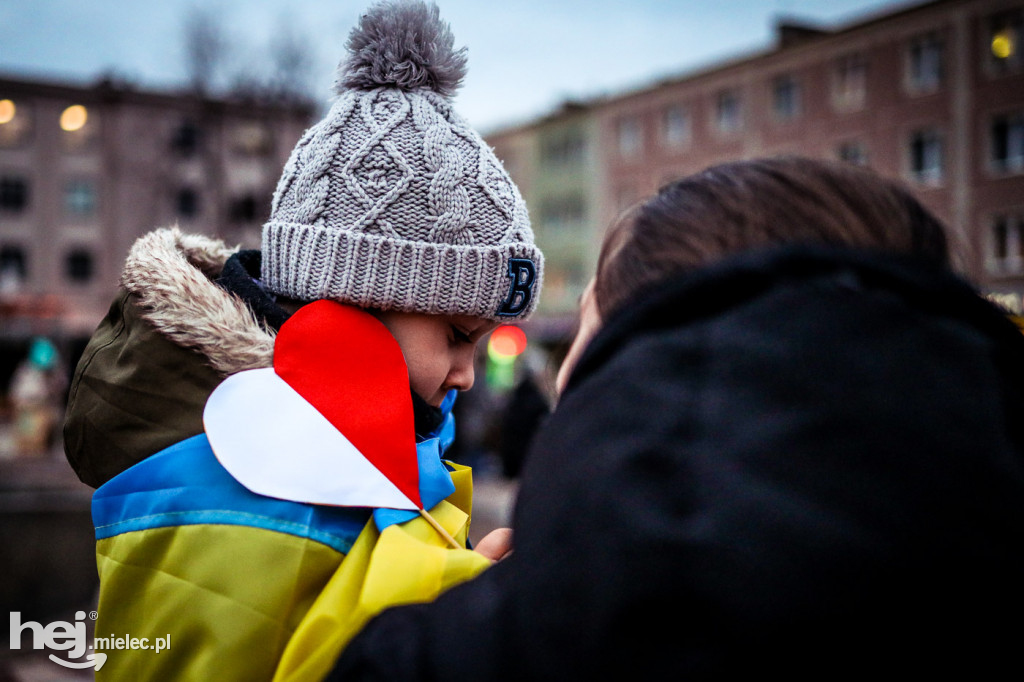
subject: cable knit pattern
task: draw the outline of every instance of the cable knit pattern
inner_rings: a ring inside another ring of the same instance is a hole
[[[527,318],[536,306],[543,277],[543,256],[535,245],[524,201],[490,148],[452,108],[450,100],[429,87],[401,85],[346,89],[343,77],[337,99],[323,120],[305,133],[290,156],[274,195],[271,217],[263,228],[263,281],[270,291],[302,300],[332,299],[367,307],[429,313],[469,314],[490,319]],[[519,280],[522,262],[529,261],[534,275],[528,282]],[[417,35],[421,27],[413,27],[401,35]],[[430,14],[412,12],[409,17]]]
[[[431,215],[437,219],[429,234],[430,240],[467,245],[473,243],[472,235],[465,231],[469,217],[469,196],[466,190],[457,183],[464,173],[462,158],[453,146],[454,136],[449,127],[442,124],[438,113],[429,103],[427,97],[417,98],[413,112],[414,122],[424,140],[424,156],[428,173],[432,175],[428,192]]]

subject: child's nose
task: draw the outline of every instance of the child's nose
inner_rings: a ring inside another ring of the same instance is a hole
[[[456,388],[461,391],[467,391],[472,388],[475,379],[474,372],[474,359],[475,353],[471,352],[460,352],[454,361],[449,374],[449,382],[450,387]]]

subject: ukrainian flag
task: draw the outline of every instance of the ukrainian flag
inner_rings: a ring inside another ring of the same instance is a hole
[[[100,590],[95,637],[169,638],[170,648],[158,653],[151,649],[107,651],[108,659],[97,673],[98,680],[271,680],[279,681],[321,680],[346,644],[371,617],[389,606],[434,600],[443,590],[477,575],[491,563],[477,552],[449,549],[440,535],[420,517],[378,531],[370,509],[322,506],[270,498],[250,492],[221,467],[204,434],[179,443],[135,465],[99,488],[93,498]],[[457,491],[430,510],[433,517],[465,547],[472,499],[471,470],[447,463]]]

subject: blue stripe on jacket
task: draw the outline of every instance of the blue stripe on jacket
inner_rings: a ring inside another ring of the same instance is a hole
[[[266,529],[312,539],[346,554],[370,517],[371,509],[321,506],[271,498],[251,492],[232,477],[216,458],[204,433],[175,444],[131,467],[101,486],[93,495],[92,514],[98,540],[133,531],[165,527],[202,524],[239,525]]]

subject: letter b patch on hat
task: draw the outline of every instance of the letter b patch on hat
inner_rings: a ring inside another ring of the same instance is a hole
[[[536,278],[536,270],[532,259],[513,258],[508,261],[508,275],[510,279],[510,284],[507,296],[497,311],[497,315],[505,317],[513,317],[518,315],[528,308],[533,294],[533,289]]]

